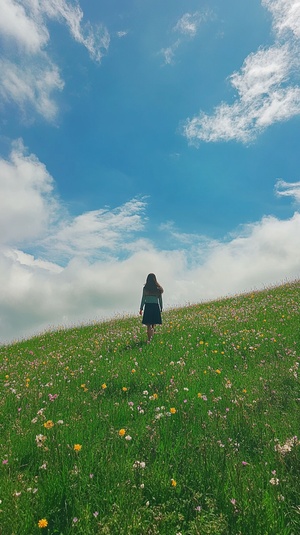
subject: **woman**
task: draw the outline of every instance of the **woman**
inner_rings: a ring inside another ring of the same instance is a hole
[[[162,299],[162,294],[164,290],[157,281],[156,276],[151,272],[147,277],[143,290],[142,298],[140,308],[140,315],[142,315],[144,307],[144,312],[143,316],[142,323],[147,326],[147,331],[148,341],[150,342],[153,336],[154,332],[154,328],[156,324],[162,324],[161,312],[163,308]]]

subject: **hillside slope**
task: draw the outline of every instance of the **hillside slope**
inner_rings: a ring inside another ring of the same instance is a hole
[[[0,348],[1,391],[0,414],[1,435],[0,530],[4,535],[33,535],[41,532],[55,534],[144,534],[285,535],[298,535],[300,531],[300,424],[299,353],[300,281],[278,287],[223,300],[171,310],[164,313],[163,322],[149,345],[139,317],[122,318],[104,323],[47,333],[29,340]]]

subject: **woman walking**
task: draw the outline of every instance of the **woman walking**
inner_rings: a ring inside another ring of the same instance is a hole
[[[162,297],[163,289],[157,281],[155,274],[150,273],[147,277],[143,290],[140,308],[140,316],[143,312],[143,316],[142,323],[147,326],[147,332],[148,342],[150,342],[153,336],[154,332],[155,325],[162,324],[161,312],[163,308]]]

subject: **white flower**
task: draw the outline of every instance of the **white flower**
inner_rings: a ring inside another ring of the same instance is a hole
[[[269,482],[273,485],[278,485],[279,483],[279,479],[277,478],[271,478]]]

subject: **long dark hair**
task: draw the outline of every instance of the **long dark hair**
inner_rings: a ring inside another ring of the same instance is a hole
[[[150,295],[158,295],[158,296],[162,294],[164,290],[158,282],[154,273],[150,273],[147,277],[144,287],[145,292]]]

